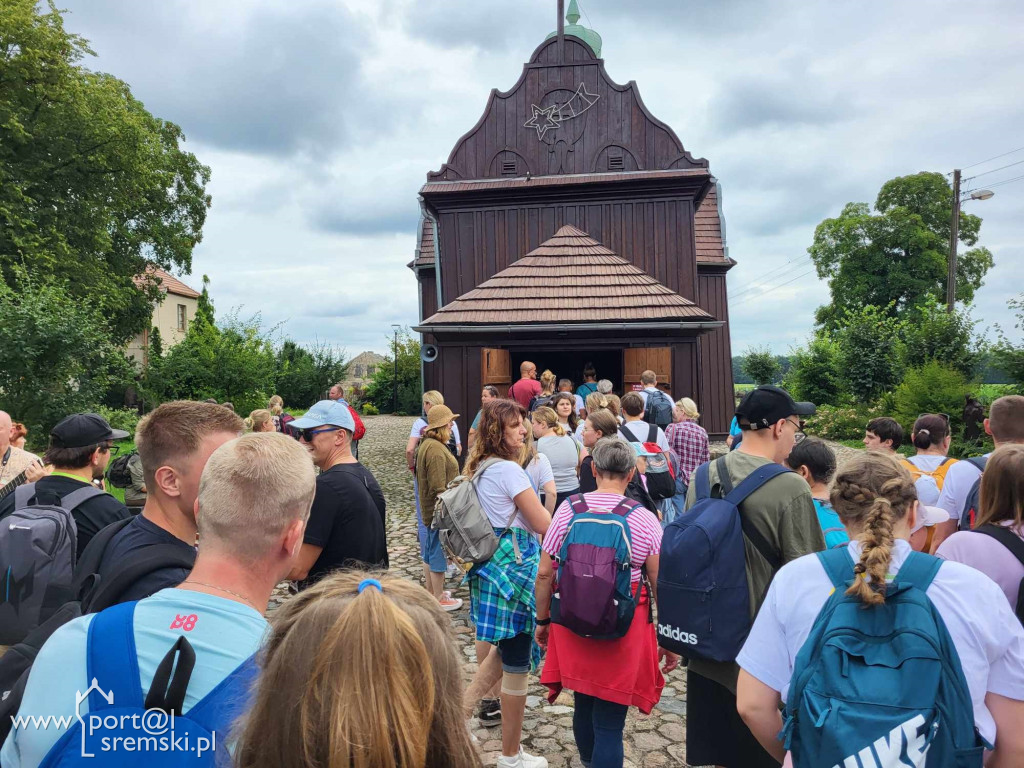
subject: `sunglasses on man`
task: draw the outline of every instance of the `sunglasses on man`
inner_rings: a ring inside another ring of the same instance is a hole
[[[291,430],[293,437],[297,440],[301,439],[308,443],[311,443],[314,436],[321,433],[335,431],[341,429],[340,427],[312,428],[297,429],[293,427]]]

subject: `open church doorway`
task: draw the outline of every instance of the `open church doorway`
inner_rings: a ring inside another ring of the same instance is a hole
[[[584,381],[583,371],[588,364],[592,364],[596,371],[597,380],[608,379],[612,381],[615,392],[621,393],[623,384],[623,349],[571,350],[552,348],[512,348],[511,352],[511,370],[513,382],[519,378],[520,364],[527,359],[537,366],[537,378],[547,369],[555,373],[556,381],[566,378],[572,380],[574,392]]]

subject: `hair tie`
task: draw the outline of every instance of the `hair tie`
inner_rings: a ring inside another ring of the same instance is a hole
[[[863,574],[866,570],[866,566],[862,563],[857,563],[854,568],[855,574]]]
[[[926,429],[927,428],[923,428],[918,430],[918,434],[924,435],[926,436],[930,436],[930,430]]]
[[[367,578],[360,582],[357,589],[360,595],[368,586],[376,587],[377,591],[382,591],[382,586],[379,580],[372,578]]]

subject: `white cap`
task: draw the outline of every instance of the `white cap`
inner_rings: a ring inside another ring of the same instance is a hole
[[[911,532],[914,533],[924,527],[928,527],[948,521],[950,518],[949,514],[943,509],[938,507],[932,506],[919,505],[916,524]]]

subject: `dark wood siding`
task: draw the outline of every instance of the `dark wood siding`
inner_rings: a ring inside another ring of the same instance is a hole
[[[732,376],[731,348],[728,325],[699,337],[701,374],[698,407],[705,416],[701,421],[710,434],[726,434],[734,411],[734,388]],[[698,305],[718,319],[728,322],[728,308],[725,272],[720,271],[699,274],[699,286]]]

